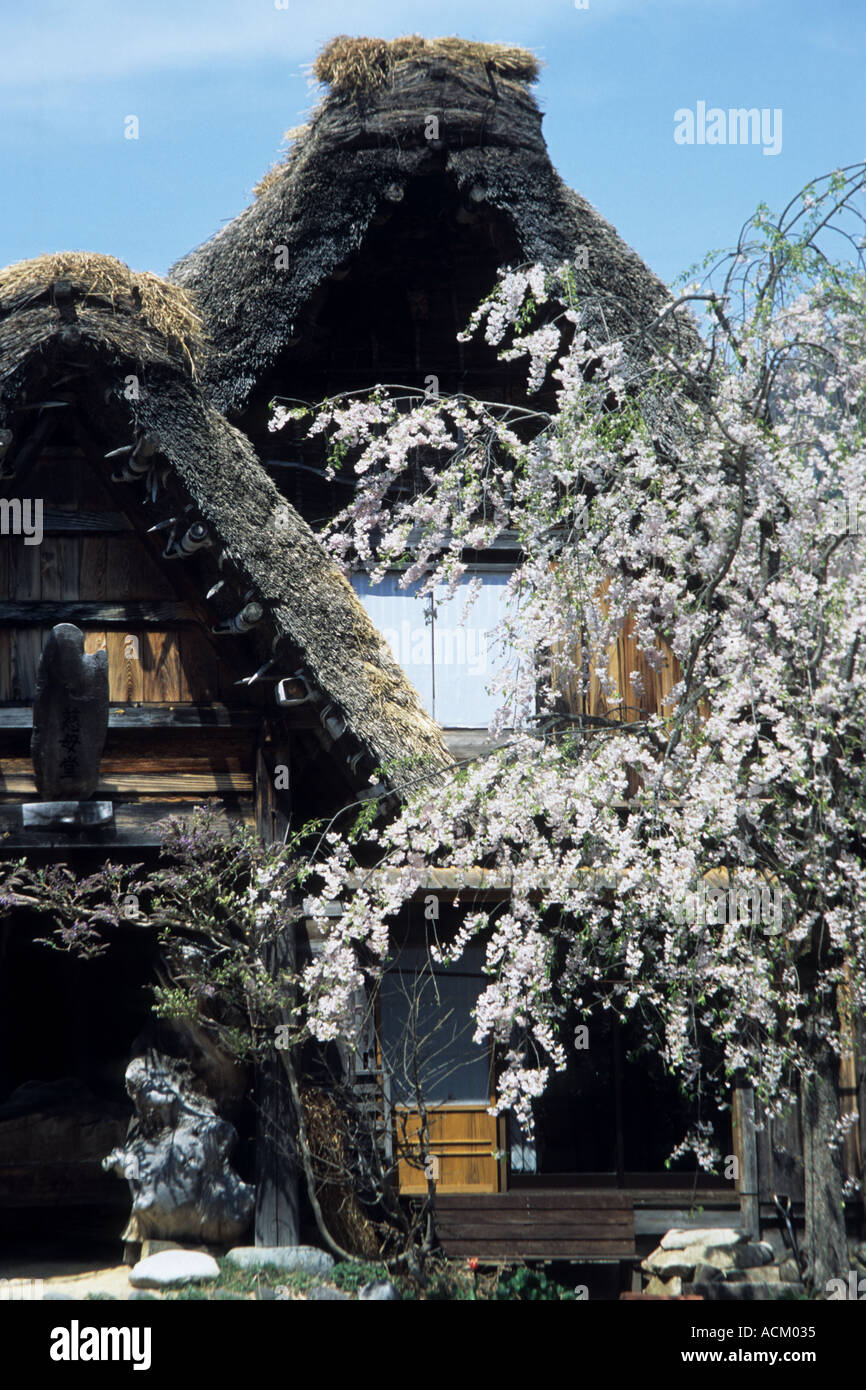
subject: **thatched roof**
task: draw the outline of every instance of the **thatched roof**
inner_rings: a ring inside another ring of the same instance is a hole
[[[301,517],[286,502],[256,458],[250,442],[204,398],[194,377],[197,350],[193,316],[184,293],[151,277],[137,276],[112,258],[69,254],[62,257],[45,257],[0,271],[0,427],[13,433],[7,463],[14,466],[16,449],[38,416],[35,403],[68,391],[106,449],[143,434],[158,442],[157,460],[169,467],[167,486],[192,502],[226,553],[223,571],[235,596],[213,613],[215,618],[239,607],[238,597],[251,590],[265,609],[263,641],[290,675],[301,659],[318,696],[338,705],[349,728],[341,744],[347,755],[366,749],[365,779],[375,766],[392,766],[391,782],[398,789],[412,779],[409,762],[430,769],[451,762],[438,727],[425,710],[352,590]],[[123,384],[132,372],[140,379],[139,399],[126,400]],[[74,386],[67,383],[71,368],[78,369]]]
[[[412,178],[440,170],[451,177],[468,207],[505,215],[514,231],[521,260],[554,264],[573,257],[578,246],[588,249],[588,269],[576,273],[590,327],[622,337],[651,322],[670,298],[665,286],[584,198],[567,188],[551,165],[541,129],[542,116],[528,86],[537,74],[537,60],[525,50],[453,39],[422,40],[412,37],[390,41],[339,38],[326,47],[314,68],[321,81],[332,84],[284,159],[264,177],[254,204],[173,267],[168,277],[192,292],[213,344],[204,364],[204,381],[219,407],[236,416],[245,410],[254,386],[305,333],[304,312],[318,288],[360,249],[377,217],[392,211]],[[690,319],[667,317],[664,332],[698,342]]]
[[[0,269],[0,300],[5,318],[45,299],[47,289],[56,283],[68,280],[77,287],[89,308],[112,309],[118,316],[116,327],[132,317],[165,340],[170,349],[180,350],[191,366],[202,347],[202,324],[187,293],[150,272],[133,272],[125,264],[110,256],[80,252],[66,252],[45,255]]]
[[[353,37],[342,35],[330,40],[312,66],[316,78],[334,91],[353,96],[369,93],[395,77],[401,64],[445,58],[455,66],[471,70],[484,67],[501,77],[519,82],[535,82],[540,70],[540,62],[530,51],[514,45],[470,41],[455,37],[428,39],[418,35],[402,36],[390,41],[369,37]]]

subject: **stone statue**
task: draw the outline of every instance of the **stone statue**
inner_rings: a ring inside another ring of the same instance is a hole
[[[233,1126],[217,1116],[213,1101],[193,1088],[189,1065],[152,1050],[128,1064],[125,1084],[136,1110],[125,1143],[102,1160],[102,1167],[128,1179],[133,1198],[132,1215],[123,1236],[126,1241],[161,1240],[193,1240],[200,1243],[219,1245],[236,1243],[250,1224],[254,1207],[254,1189],[240,1180],[230,1166],[230,1157],[238,1136]]]
[[[92,796],[99,780],[99,768],[108,725],[109,688],[107,651],[85,654],[83,633],[73,624],[61,623],[54,627],[43,648],[38,669],[36,695],[34,703],[31,752],[38,792],[43,801],[66,801],[85,800]]]

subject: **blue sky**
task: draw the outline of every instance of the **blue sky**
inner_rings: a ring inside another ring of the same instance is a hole
[[[545,64],[536,92],[552,159],[567,183],[582,192],[668,282],[709,250],[734,243],[742,223],[761,199],[777,210],[810,178],[866,157],[863,68],[866,55],[866,4],[854,0],[593,0],[582,10],[571,0],[410,0],[352,3],[331,0],[0,0],[0,170],[4,214],[0,220],[0,265],[49,251],[84,249],[114,254],[134,267],[163,273],[178,256],[205,239],[246,205],[257,180],[278,156],[283,132],[303,119],[316,95],[308,69],[321,46],[336,33],[394,36],[409,32],[515,42],[533,49]],[[677,145],[674,112],[706,106],[782,109],[782,150],[765,156],[760,145]],[[139,117],[139,140],[124,139],[124,120]]]

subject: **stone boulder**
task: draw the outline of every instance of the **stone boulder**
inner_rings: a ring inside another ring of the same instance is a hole
[[[232,1125],[217,1116],[213,1102],[194,1088],[189,1067],[152,1050],[131,1062],[126,1072],[126,1085],[136,1111],[124,1144],[102,1160],[102,1167],[127,1179],[132,1193],[132,1215],[123,1236],[127,1241],[178,1240],[220,1246],[235,1240],[247,1230],[254,1210],[254,1189],[240,1180],[231,1167],[230,1158],[238,1137]]]
[[[686,1229],[672,1228],[662,1238],[659,1249],[667,1251],[674,1250],[685,1250],[692,1245],[700,1245],[705,1249],[730,1249],[744,1242],[747,1238],[744,1232],[734,1228],[711,1228]]]
[[[695,1228],[690,1230],[674,1229],[666,1233],[659,1245],[642,1263],[641,1268],[649,1277],[644,1293],[657,1297],[679,1297],[692,1296],[716,1300],[755,1300],[792,1296],[789,1290],[800,1287],[786,1279],[793,1262],[785,1258],[777,1265],[772,1246],[767,1242],[751,1240],[745,1233],[734,1228]]]
[[[766,1301],[787,1300],[802,1297],[802,1285],[782,1282],[764,1283],[750,1282],[739,1280],[735,1282],[724,1280],[719,1282],[701,1283],[696,1282],[683,1284],[684,1293],[697,1295],[708,1301]]]
[[[268,1266],[277,1267],[284,1271],[300,1271],[325,1279],[335,1265],[331,1254],[312,1246],[264,1246],[259,1247],[236,1247],[230,1250],[226,1257],[229,1264],[244,1270],[259,1269]]]
[[[219,1268],[215,1259],[206,1254],[178,1249],[163,1251],[139,1261],[130,1272],[129,1279],[134,1288],[153,1289],[177,1287],[189,1284],[211,1281],[219,1277]]]
[[[374,1281],[363,1286],[360,1290],[358,1295],[359,1301],[402,1301],[401,1295],[395,1285],[389,1280]]]
[[[701,1242],[694,1242],[681,1249],[664,1249],[661,1245],[642,1262],[641,1267],[646,1273],[668,1279],[676,1276],[685,1279],[691,1279],[697,1266],[706,1265],[723,1271],[748,1269],[770,1264],[773,1259],[772,1247],[763,1242],[752,1242],[744,1239],[729,1247],[708,1245]]]

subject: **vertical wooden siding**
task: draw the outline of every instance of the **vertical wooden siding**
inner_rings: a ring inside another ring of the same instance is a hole
[[[0,543],[0,600],[139,601],[175,599],[169,566],[159,566],[133,532],[120,535],[44,536],[41,545],[25,545],[23,537],[5,535]],[[108,650],[110,698],[113,702],[158,703],[203,703],[230,698],[234,692],[232,675],[221,666],[205,636],[194,628],[158,630],[131,625],[128,632],[88,629],[85,634],[86,651]],[[16,487],[18,494],[42,498],[44,510],[114,514],[117,507],[89,466],[76,451],[52,450]],[[34,697],[37,667],[47,628],[0,630],[0,700],[29,701]],[[15,495],[6,484],[5,495]]]

